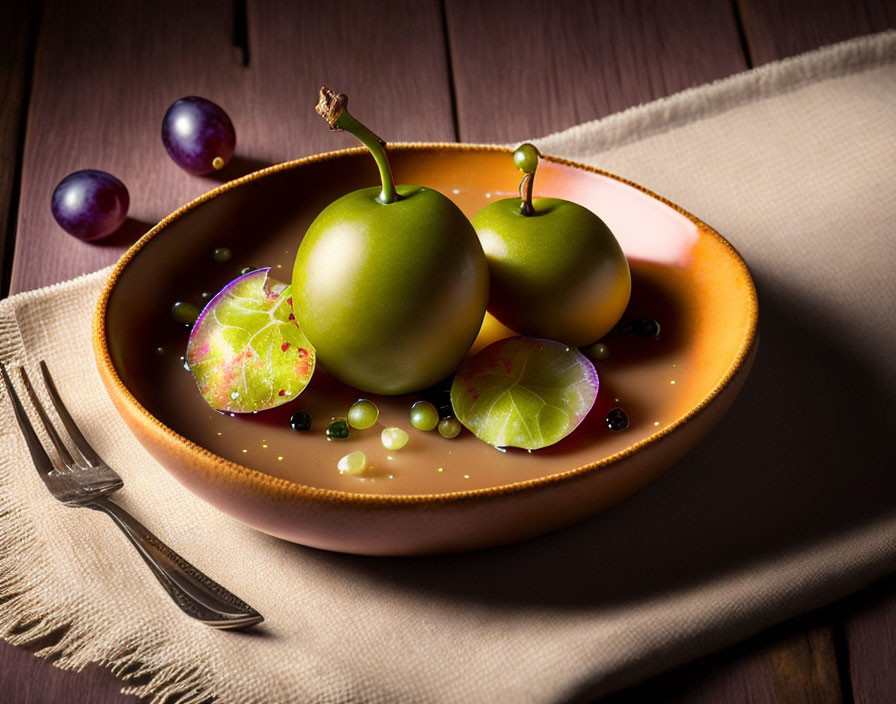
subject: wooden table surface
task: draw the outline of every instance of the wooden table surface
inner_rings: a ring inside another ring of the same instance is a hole
[[[509,142],[546,134],[753,67],[834,42],[896,26],[894,0],[541,0],[535,1],[393,0],[389,2],[298,3],[287,0],[167,0],[119,2],[95,0],[0,1],[0,255],[3,295],[63,280],[111,263],[148,227],[183,203],[214,186],[216,179],[190,176],[170,163],[160,140],[160,122],[168,104],[185,95],[202,95],[224,106],[238,129],[237,157],[217,179],[229,179],[262,166],[351,144],[351,137],[326,131],[310,107],[322,82],[351,95],[359,116],[390,141]],[[748,641],[617,694],[603,701],[750,702],[896,702],[896,578],[892,577],[844,601],[772,629]],[[86,245],[66,235],[51,218],[51,191],[62,177],[79,168],[99,168],[117,175],[130,188],[131,211],[123,230],[104,244]],[[100,703],[138,701],[118,693],[118,683],[104,671],[62,672],[23,649],[0,644],[0,699],[11,702]]]

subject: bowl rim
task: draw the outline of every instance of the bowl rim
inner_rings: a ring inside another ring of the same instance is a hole
[[[227,478],[245,484],[258,493],[285,499],[333,504],[359,503],[369,507],[450,503],[487,500],[500,496],[524,493],[574,480],[616,464],[679,430],[711,404],[733,381],[748,362],[758,339],[758,300],[755,285],[745,262],[735,247],[710,226],[675,203],[628,179],[594,167],[560,157],[541,154],[543,160],[609,178],[631,187],[664,204],[691,221],[701,233],[714,239],[725,248],[743,274],[748,285],[747,297],[748,313],[747,330],[735,355],[724,375],[702,399],[671,423],[643,439],[599,460],[566,471],[517,482],[482,488],[442,493],[400,494],[371,494],[313,487],[270,475],[221,457],[174,431],[153,415],[140,403],[121,379],[112,360],[106,337],[106,325],[109,300],[121,276],[143,247],[170,224],[207,201],[243,185],[275,173],[311,164],[368,152],[365,147],[354,147],[316,154],[273,165],[227,182],[193,199],[158,222],[125,252],[115,265],[99,296],[93,317],[92,339],[97,366],[110,394],[114,391],[130,413],[162,435],[166,441],[182,448],[201,459],[205,470],[212,470]],[[388,144],[389,151],[502,152],[510,154],[513,148],[501,145],[442,142],[403,142]]]

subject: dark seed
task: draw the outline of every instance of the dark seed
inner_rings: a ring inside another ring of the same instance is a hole
[[[345,439],[349,437],[350,432],[349,427],[345,419],[341,418],[337,418],[332,421],[326,430],[326,436],[328,440],[341,439]]]
[[[216,248],[213,252],[212,257],[215,263],[224,263],[230,260],[232,256],[231,251],[227,248]]]
[[[453,376],[447,378],[428,388],[423,391],[422,395],[424,399],[432,403],[436,408],[439,414],[440,420],[454,415],[453,409],[450,398],[451,387],[453,383]]]
[[[626,429],[629,424],[629,420],[625,412],[620,408],[614,408],[607,414],[606,421],[607,426],[611,431],[618,432]]]
[[[632,322],[631,329],[634,334],[643,337],[657,337],[660,332],[660,326],[658,322],[651,318],[639,318]]]
[[[311,429],[312,421],[311,415],[307,411],[299,410],[292,414],[289,420],[291,428],[295,431],[299,431],[303,432]]]

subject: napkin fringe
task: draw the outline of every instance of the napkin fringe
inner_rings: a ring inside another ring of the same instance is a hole
[[[122,682],[122,692],[138,696],[153,704],[174,700],[182,704],[198,704],[212,698],[214,684],[199,665],[186,665],[171,652],[161,631],[147,633],[145,629],[123,630],[120,624],[95,618],[74,606],[65,619],[52,615],[46,599],[46,590],[53,590],[52,579],[35,580],[28,575],[51,575],[53,571],[34,521],[24,492],[0,492],[0,638],[13,645],[32,649],[36,656],[50,659],[59,669],[79,671],[89,665],[98,665],[108,670]],[[0,339],[3,363],[11,366],[29,364],[33,361],[26,350],[16,311],[34,298],[54,289],[94,285],[108,276],[108,268],[36,291],[29,291],[0,301]],[[19,486],[22,473],[34,471],[12,461],[8,453],[0,453],[0,486],[12,487]],[[0,403],[5,403],[5,392],[0,392]],[[78,595],[72,594],[71,600],[77,603]]]
[[[161,636],[152,642],[136,642],[113,644],[118,637],[116,624],[108,624],[99,619],[60,619],[49,614],[42,604],[41,585],[25,578],[29,574],[48,574],[43,547],[38,539],[36,527],[29,519],[24,499],[12,493],[0,496],[0,637],[14,646],[37,647],[35,655],[52,660],[54,665],[62,669],[78,671],[91,664],[99,664],[122,681],[124,693],[137,695],[154,704],[174,700],[182,704],[198,704],[211,698],[212,683],[199,667],[173,662]],[[0,482],[9,485],[12,472],[21,472],[6,457],[0,460]]]

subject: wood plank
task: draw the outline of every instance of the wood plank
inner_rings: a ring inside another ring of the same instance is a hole
[[[140,700],[136,697],[121,695],[120,690],[121,684],[108,673],[96,667],[88,667],[80,672],[61,670],[52,666],[47,660],[39,659],[27,650],[0,641],[0,689],[3,693],[3,701],[27,704],[85,704],[139,704]]]
[[[506,142],[544,135],[746,69],[731,5],[710,0],[613,0],[581,2],[577,0],[541,0],[524,3],[503,1],[482,3],[447,0],[446,13],[454,75],[460,139],[477,142]]]
[[[250,55],[249,100],[259,109],[255,119],[242,133],[254,156],[272,163],[318,152],[358,145],[348,133],[331,133],[313,109],[321,84],[350,96],[351,111],[385,141],[455,141],[441,9],[437,0],[394,0],[385,4],[357,1],[334,3],[296,3],[288,0],[250,1],[247,8]]]
[[[753,64],[759,65],[847,39],[896,27],[896,5],[890,0],[829,0],[820,2],[816,0],[736,0]]]
[[[66,279],[114,262],[126,246],[167,213],[215,185],[214,180],[188,175],[169,159],[161,143],[160,128],[165,109],[175,100],[186,95],[202,95],[224,106],[238,126],[245,121],[241,63],[232,43],[232,13],[213,0],[191,2],[117,3],[107,0],[47,0],[35,62],[26,137],[11,291],[19,291]],[[113,173],[127,185],[131,198],[130,218],[119,233],[104,244],[84,244],[65,234],[52,218],[49,205],[53,189],[66,174],[81,168],[97,168]]]
[[[0,296],[5,295],[8,288],[15,229],[15,219],[21,152],[21,141],[27,104],[30,73],[40,13],[40,4],[21,1],[0,3],[0,93],[3,97],[3,108],[0,112],[0,273]]]
[[[624,702],[661,701],[671,704],[714,704],[718,702],[760,704],[798,703],[815,704],[839,704],[842,700],[840,683],[829,626],[830,616],[825,610],[797,618],[768,630],[748,640],[646,681],[641,684],[600,700],[600,704],[620,704]]]
[[[842,689],[833,640],[829,614],[821,613],[819,624],[791,634],[771,644],[769,651],[773,667],[775,688],[778,700],[786,702],[803,702],[815,704],[837,704],[842,701]]]
[[[896,696],[896,619],[896,574],[848,600],[844,609],[843,623],[849,652],[848,663],[854,701],[858,704],[874,704],[893,700]]]

